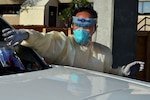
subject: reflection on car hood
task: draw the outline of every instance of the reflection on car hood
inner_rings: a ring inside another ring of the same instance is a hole
[[[11,75],[4,76],[0,76],[0,98],[3,100],[121,100],[119,99],[126,100],[149,100],[150,96],[150,85],[149,83],[131,79],[113,75],[92,71],[70,67],[64,66],[59,66],[53,65],[53,68],[38,71],[23,73]]]

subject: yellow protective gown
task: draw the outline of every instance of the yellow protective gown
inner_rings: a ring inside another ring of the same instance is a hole
[[[87,46],[81,46],[74,41],[73,35],[67,36],[62,32],[52,31],[47,33],[43,33],[33,30],[26,30],[29,34],[29,38],[21,43],[22,45],[33,48],[35,50],[50,64],[69,65],[69,66],[83,68],[98,71],[110,73],[114,73],[115,72],[111,72],[112,62],[112,56],[111,52],[109,48],[103,45],[98,43],[92,42]],[[118,71],[117,72],[118,74]]]

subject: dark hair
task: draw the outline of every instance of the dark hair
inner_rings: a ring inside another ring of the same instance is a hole
[[[89,13],[92,17],[90,18],[97,18],[98,17],[97,12],[92,8],[94,7],[84,7],[76,9],[74,13],[73,12],[73,16],[76,16],[77,13],[80,12],[84,11]],[[95,23],[95,30],[96,32],[97,25]]]
[[[98,16],[97,17],[97,12],[91,7],[84,7],[76,9],[74,13],[73,12],[73,16],[76,16],[77,13],[80,12],[84,11],[89,13],[90,15],[91,13],[92,18],[97,18]]]

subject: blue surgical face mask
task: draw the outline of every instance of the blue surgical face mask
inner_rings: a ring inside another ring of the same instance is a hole
[[[88,41],[90,37],[90,33],[85,30],[81,28],[77,29],[73,31],[74,33],[74,38],[77,43],[81,45],[82,45],[88,42]]]

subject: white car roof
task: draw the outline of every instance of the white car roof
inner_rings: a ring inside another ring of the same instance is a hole
[[[121,100],[149,100],[150,98],[150,83],[118,76],[99,72],[91,71],[84,69],[75,68],[67,66],[65,66],[53,65],[53,67],[48,69],[37,71],[24,73],[9,75],[4,76],[0,76],[0,98],[3,100]]]

